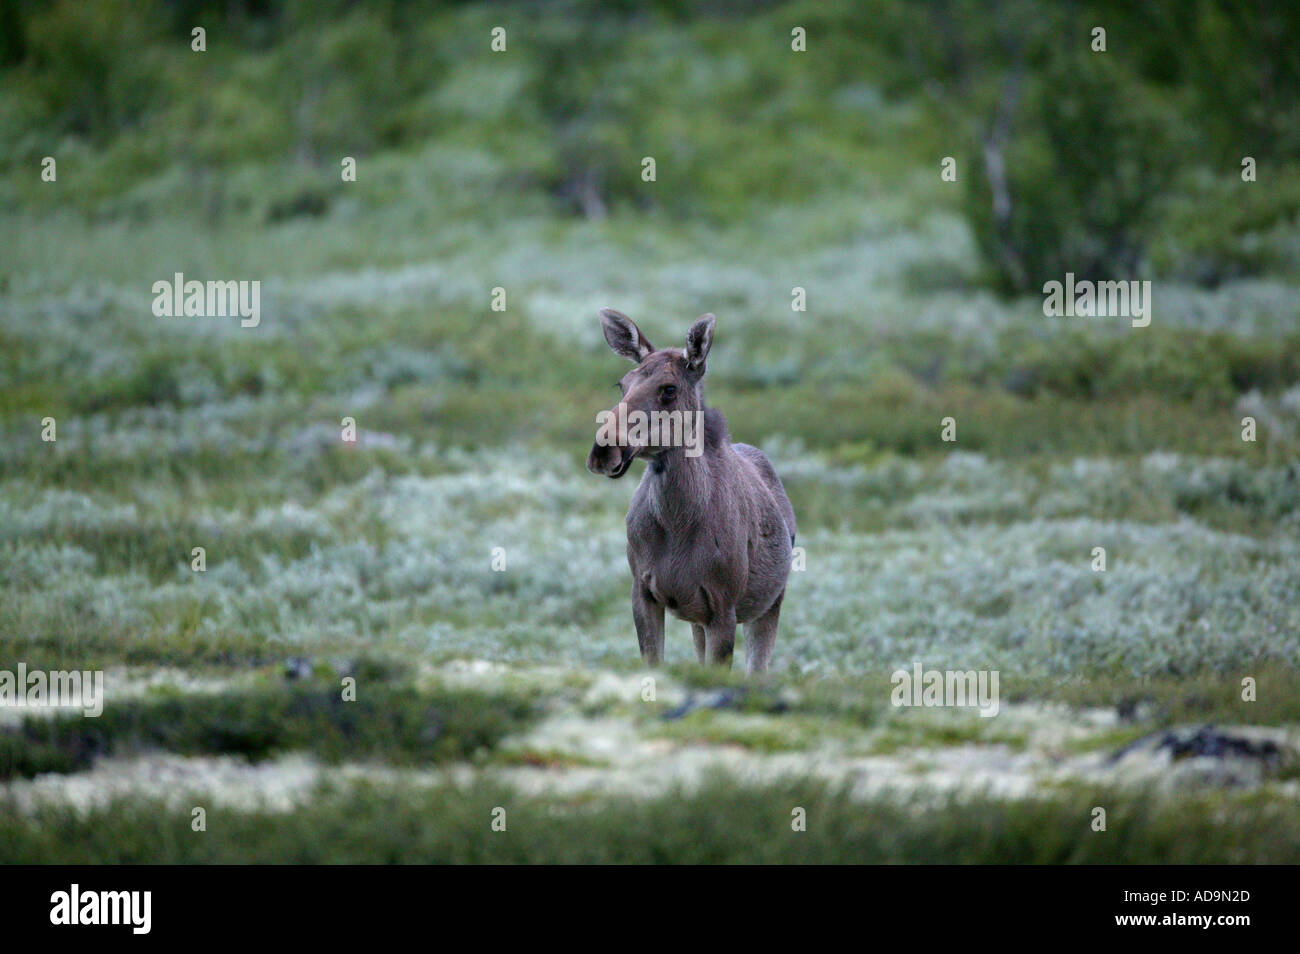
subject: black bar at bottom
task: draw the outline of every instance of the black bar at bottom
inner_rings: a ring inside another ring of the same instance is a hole
[[[1291,922],[1293,869],[1281,867],[887,867],[820,870],[786,867],[748,868],[605,869],[306,867],[10,867],[0,869],[0,912],[7,942],[27,937],[85,940],[119,936],[128,943],[158,939],[338,941],[351,935],[372,939],[393,928],[407,928],[432,941],[464,928],[490,942],[513,930],[534,940],[580,941],[600,927],[608,942],[658,936],[661,944],[683,939],[673,926],[683,918],[721,918],[716,928],[736,937],[783,923],[796,930],[850,929],[866,940],[886,924],[905,927],[919,938],[969,930],[1009,932],[1051,923],[1059,937],[1187,937],[1194,933],[1225,943],[1258,929],[1277,931]],[[86,920],[118,922],[91,925]]]

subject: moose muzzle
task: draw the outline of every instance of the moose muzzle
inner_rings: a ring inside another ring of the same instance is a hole
[[[620,444],[620,437],[626,434],[625,424],[628,408],[626,403],[621,402],[615,408],[598,415],[599,427],[596,438],[587,460],[587,469],[593,473],[615,479],[625,474],[641,448]]]

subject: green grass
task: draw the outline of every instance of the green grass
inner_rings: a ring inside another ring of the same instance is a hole
[[[192,832],[190,807],[118,802],[86,813],[51,809],[29,818],[0,811],[0,861],[7,863],[628,863],[719,864],[726,863],[1195,864],[1288,863],[1300,852],[1300,813],[1292,800],[1226,793],[1187,796],[1176,806],[1135,793],[1072,789],[1038,799],[1006,802],[985,797],[929,798],[902,805],[890,798],[854,801],[839,790],[807,782],[756,786],[716,778],[697,791],[644,800],[569,801],[525,796],[499,785],[408,790],[372,785],[325,794],[288,813],[236,812],[208,806],[206,832]],[[1107,831],[1091,831],[1092,808],[1106,808]],[[805,809],[806,831],[792,831],[792,811]],[[495,809],[505,809],[506,831],[491,829]]]
[[[1284,726],[1300,724],[1300,700],[1295,691],[1297,675],[1295,664],[1289,660],[1262,661],[1258,666],[1225,673],[1166,674],[1133,678],[1088,676],[1053,681],[1009,680],[1002,690],[1010,701],[1048,700],[1076,707],[1112,708],[1124,721],[1159,727],[1191,722]],[[1254,701],[1243,700],[1243,679],[1254,680]]]
[[[155,750],[187,755],[236,755],[255,762],[288,752],[307,751],[328,762],[347,760],[383,760],[398,764],[421,764],[477,757],[490,751],[506,734],[523,729],[535,714],[532,705],[521,697],[449,690],[429,693],[360,672],[355,677],[355,699],[345,699],[341,682],[142,699],[113,703],[98,717],[29,718],[16,727],[0,727],[0,781],[52,772],[67,773],[87,770],[100,755],[127,756]]]

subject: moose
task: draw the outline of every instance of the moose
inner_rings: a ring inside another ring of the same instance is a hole
[[[632,576],[632,610],[641,655],[647,666],[657,666],[663,659],[665,609],[691,624],[698,660],[730,667],[738,622],[746,625],[746,667],[749,674],[765,671],[772,655],[791,562],[796,529],[794,510],[768,457],[755,446],[732,442],[722,412],[705,406],[702,384],[716,320],[713,314],[702,315],[690,326],[684,348],[656,349],[628,316],[607,307],[599,312],[605,338],[612,351],[636,364],[616,384],[622,394],[615,408],[600,415],[605,420],[586,462],[590,472],[618,480],[638,457],[648,464],[627,511],[627,556]],[[702,426],[702,439],[670,441],[647,439],[644,428],[625,426],[634,418],[664,417],[666,411]]]

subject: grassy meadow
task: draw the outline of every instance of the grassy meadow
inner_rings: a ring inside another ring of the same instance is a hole
[[[0,862],[489,861],[1287,862],[1300,858],[1300,178],[1300,161],[1284,142],[1246,184],[1231,131],[1210,130],[1201,164],[1178,169],[1151,210],[1136,276],[1152,280],[1152,320],[1044,317],[1041,293],[1002,287],[970,210],[969,136],[924,81],[926,17],[958,4],[881,4],[869,23],[850,4],[664,5],[649,13],[584,4],[273,5],[275,16],[219,16],[217,4],[6,4],[26,44],[0,57],[0,411],[0,668],[105,670],[107,701],[98,720],[0,708]],[[769,453],[796,509],[806,566],[791,575],[771,672],[759,681],[697,667],[686,624],[669,619],[666,658],[648,699],[629,607],[623,518],[634,484],[589,475],[583,461],[624,364],[602,341],[597,308],[627,312],[659,347],[677,344],[700,312],[719,316],[706,390],[734,436]],[[927,668],[1000,672],[1000,714],[892,707],[890,673],[918,661]],[[261,281],[261,321],[154,316],[152,283],[186,278]],[[1252,741],[1235,759],[1159,739],[1211,723]],[[1171,115],[1196,115],[1197,100],[1177,83],[1142,88]],[[1086,34],[1104,3],[1076,16],[1064,4],[1042,29]],[[997,88],[992,63],[971,77],[971,104]],[[207,51],[191,50],[190,25],[207,22]],[[1117,18],[1109,57],[1132,56]],[[803,23],[809,52],[790,51],[790,26]],[[947,155],[959,156],[957,182],[939,175]],[[657,180],[641,180],[641,157],[657,158]],[[493,53],[490,30],[501,23],[509,46]],[[41,181],[42,157],[57,159],[57,180]],[[1091,829],[1095,806],[1108,809],[1108,831]]]

